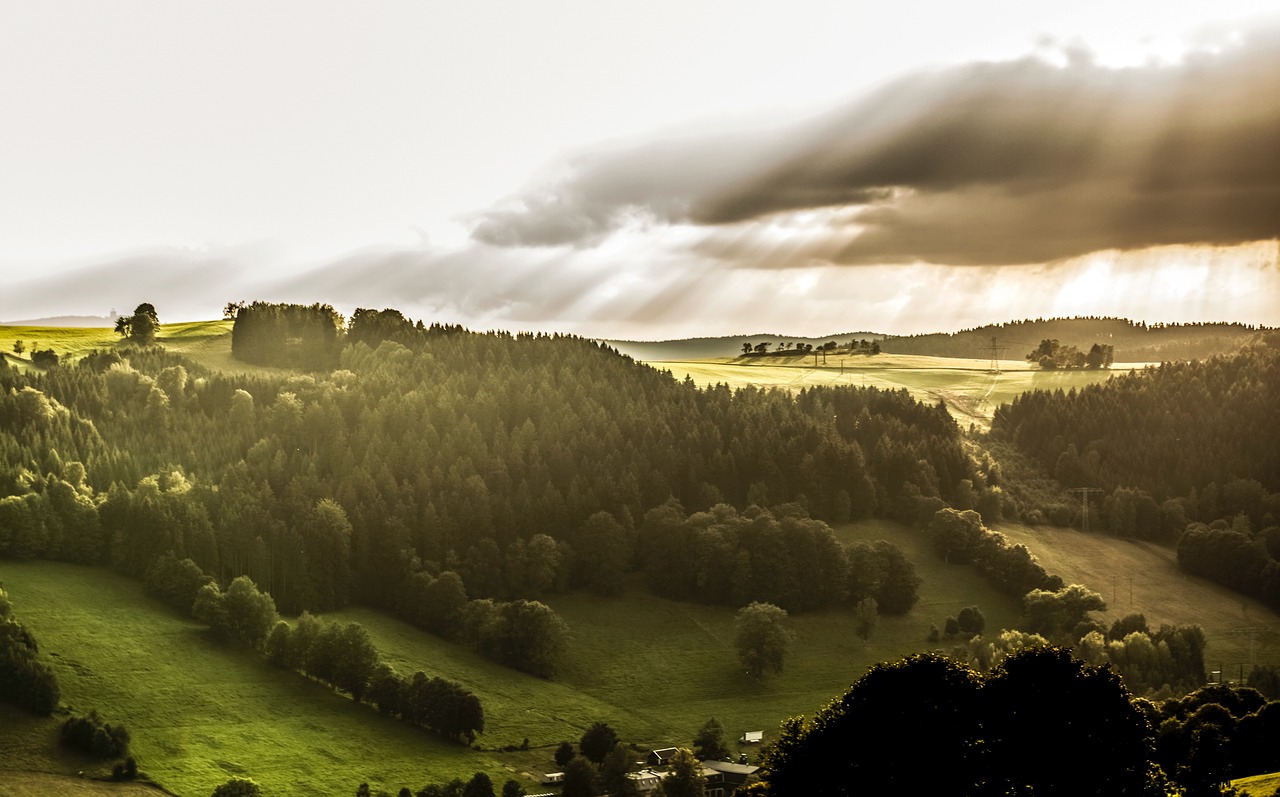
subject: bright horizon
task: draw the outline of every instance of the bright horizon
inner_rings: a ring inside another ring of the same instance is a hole
[[[962,7],[819,2],[743,6],[735,3],[477,3],[456,7],[403,2],[166,3],[152,0],[34,4],[0,0],[0,94],[6,98],[6,124],[0,131],[0,321],[123,312],[149,300],[165,321],[217,319],[227,301],[329,302],[347,316],[357,307],[395,307],[411,317],[488,329],[540,330],[637,340],[749,334],[822,335],[861,330],[899,334],[941,332],[1035,317],[1115,316],[1153,323],[1225,321],[1280,327],[1280,16],[1258,0],[1181,4],[1084,2],[1060,7],[988,0]]]

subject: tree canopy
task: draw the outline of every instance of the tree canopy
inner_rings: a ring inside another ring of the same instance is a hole
[[[778,673],[782,671],[785,658],[792,636],[785,626],[787,611],[769,603],[754,602],[738,611],[736,616],[734,642],[739,658],[749,675],[758,678],[769,672]]]

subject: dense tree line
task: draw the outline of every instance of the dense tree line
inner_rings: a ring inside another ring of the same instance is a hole
[[[1014,441],[1067,487],[1097,486],[1109,493],[1120,487],[1140,489],[1159,504],[1168,499],[1181,499],[1188,520],[1207,522],[1244,512],[1258,529],[1265,515],[1280,512],[1280,454],[1280,431],[1274,423],[1274,397],[1280,389],[1280,348],[1258,347],[1206,361],[1175,363],[1111,378],[1107,382],[1069,391],[1029,391],[998,409],[993,420],[992,433]]]
[[[687,514],[677,502],[670,501],[645,513],[637,535],[638,556],[650,586],[656,594],[676,599],[741,606],[758,600],[793,611],[804,611],[874,598],[884,613],[903,614],[916,603],[919,580],[911,563],[897,546],[887,541],[840,543],[826,523],[810,518],[797,504],[767,510],[754,506],[741,513],[729,505],[719,504],[706,511]]]
[[[887,337],[882,342],[882,349],[888,353],[967,358],[987,358],[991,337],[996,337],[1000,345],[1035,345],[1036,341],[1057,340],[1066,345],[1086,350],[1094,341],[1114,348],[1114,358],[1121,362],[1159,362],[1208,358],[1226,352],[1233,351],[1265,334],[1268,329],[1240,323],[1147,324],[1126,319],[1101,317],[1075,317],[1015,321],[962,330],[954,333],[934,333],[900,337]]]
[[[429,677],[420,671],[403,678],[382,661],[366,631],[356,623],[326,623],[304,612],[293,627],[283,621],[276,622],[265,644],[266,657],[274,664],[306,675],[350,695],[356,702],[370,702],[381,712],[456,740],[470,743],[484,728],[483,711],[478,697],[460,685],[439,677]]]
[[[434,590],[498,603],[537,599],[574,586],[609,593],[618,574],[644,565],[635,541],[640,518],[672,498],[695,515],[723,503],[738,507],[800,504],[812,518],[841,520],[878,514],[917,520],[952,501],[963,503],[985,488],[960,445],[959,430],[942,405],[923,406],[903,391],[823,387],[798,394],[718,386],[703,391],[586,340],[563,336],[488,334],[408,322],[393,311],[356,313],[335,369],[304,373],[217,374],[156,347],[122,347],[41,374],[0,368],[0,554],[110,564],[140,579],[165,555],[191,562],[222,585],[247,575],[286,612],[327,610],[358,600],[396,611],[422,625],[461,633],[459,603],[434,608],[422,599]],[[793,605],[827,605],[830,597],[781,596],[796,586],[767,585],[763,571],[749,582],[754,593]],[[825,545],[809,520],[777,518],[792,533]],[[837,578],[815,581],[831,595],[847,590]],[[876,594],[882,608],[893,611],[894,599]],[[237,308],[237,325],[257,311]]]
[[[1061,578],[1048,574],[1025,546],[1011,543],[1004,535],[985,527],[979,514],[971,510],[959,511],[950,508],[938,510],[930,520],[925,529],[935,550],[941,558],[950,563],[971,565],[1001,591],[1013,597],[1020,597],[1033,590],[1056,590],[1064,587]]]
[[[60,692],[56,676],[48,664],[40,658],[38,645],[33,635],[13,617],[11,604],[7,593],[0,587],[0,701],[13,704],[39,715],[49,715],[58,707]]]
[[[1237,522],[1231,528],[1220,522],[1213,526],[1197,523],[1189,525],[1179,540],[1177,546],[1178,564],[1188,572],[1207,577],[1242,593],[1259,599],[1280,611],[1280,526],[1270,526],[1257,534],[1251,533],[1248,522]]]
[[[357,623],[328,623],[304,611],[293,625],[279,618],[271,596],[259,590],[248,576],[236,577],[224,591],[189,559],[179,561],[167,553],[149,570],[145,584],[147,591],[176,606],[193,595],[186,611],[209,627],[214,636],[223,642],[261,652],[270,663],[309,677],[356,700],[376,705],[380,711],[436,733],[470,744],[484,728],[483,710],[478,698],[459,684],[418,672],[404,679],[385,664],[367,631]],[[523,615],[514,622],[526,636],[536,633],[536,623],[520,623]]]

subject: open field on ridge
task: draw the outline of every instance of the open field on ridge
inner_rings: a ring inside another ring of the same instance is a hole
[[[1000,360],[1000,374],[990,373],[990,360],[949,358],[897,354],[829,356],[825,364],[811,354],[782,357],[741,357],[686,361],[647,361],[653,367],[671,372],[679,381],[689,377],[700,387],[720,383],[733,387],[774,387],[794,391],[813,386],[850,385],[892,390],[907,389],[916,399],[933,404],[942,399],[963,427],[971,423],[988,428],[996,407],[1029,390],[1067,390],[1105,381],[1112,375],[1148,365],[1144,363],[1118,363],[1108,370],[1043,370],[1024,361]]]
[[[4,362],[24,369],[32,367],[29,361],[31,351],[35,348],[43,350],[52,348],[64,362],[76,362],[92,350],[118,348],[129,344],[111,328],[0,326],[0,351]],[[231,357],[231,331],[233,322],[228,320],[205,321],[162,324],[156,342],[169,351],[184,355],[212,370],[230,373],[249,373],[272,370],[240,362]],[[20,358],[12,352],[15,340],[23,340],[26,350]]]

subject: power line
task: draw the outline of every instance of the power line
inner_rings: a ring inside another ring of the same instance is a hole
[[[981,349],[981,351],[990,352],[991,361],[990,372],[995,373],[1000,373],[999,357],[999,353],[1010,348],[1006,346],[998,346],[997,336],[991,336],[991,345]]]

